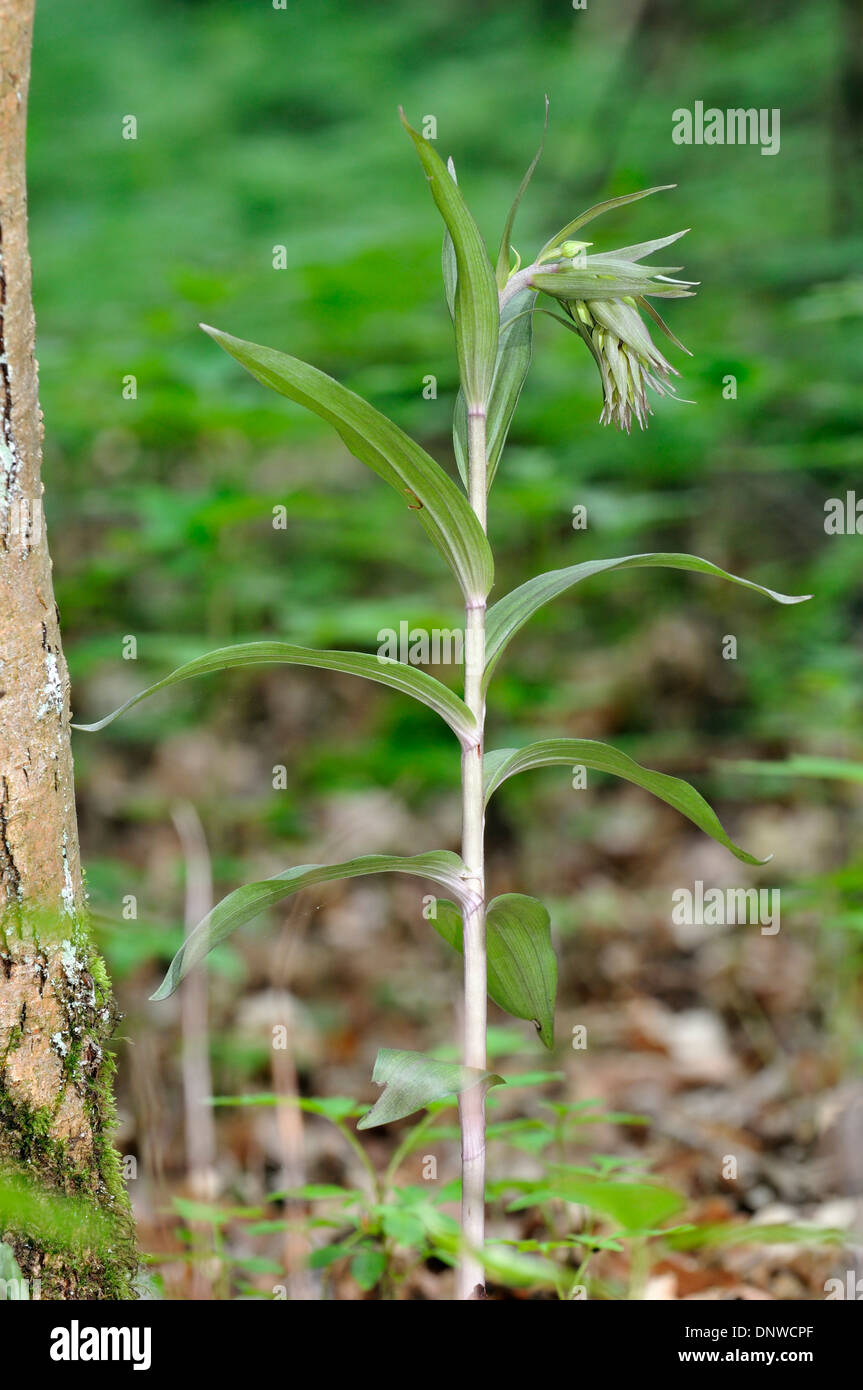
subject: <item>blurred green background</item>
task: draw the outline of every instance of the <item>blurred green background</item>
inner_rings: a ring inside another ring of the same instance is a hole
[[[743,972],[738,988],[768,1032],[744,1063],[841,1033],[832,1079],[860,1053],[847,1011],[858,990],[861,798],[851,782],[759,778],[718,768],[725,760],[805,754],[861,757],[861,537],[825,535],[824,501],[863,486],[861,470],[861,110],[856,7],[833,0],[730,0],[507,3],[324,3],[275,9],[265,0],[39,0],[31,98],[29,169],[32,249],[46,443],[46,507],[77,718],[95,718],[187,657],[227,642],[274,635],[297,643],[376,648],[379,627],[458,623],[457,592],[400,501],[348,455],[325,427],[256,385],[196,329],[199,319],[310,360],[371,399],[452,469],[451,416],[457,370],[440,278],[440,221],[396,111],[437,118],[437,151],[455,158],[460,184],[493,250],[516,186],[540,139],[544,93],[552,105],[545,153],[516,225],[515,244],[527,259],[559,226],[596,200],[660,183],[678,187],[591,224],[597,250],[690,228],[680,258],[700,292],[665,315],[694,357],[668,350],[694,406],[660,401],[646,433],[599,428],[600,383],[583,345],[549,320],[538,320],[533,365],[492,498],[490,532],[497,555],[498,595],[540,569],[639,550],[686,550],[811,602],[788,610],[722,583],[656,570],[599,578],[548,608],[515,642],[500,669],[489,719],[492,746],[565,733],[608,738],[651,766],[692,778],[750,850],[777,855],[765,879],[698,848],[685,823],[618,785],[572,792],[564,769],[509,784],[488,827],[494,891],[537,892],[554,903],[566,1006],[655,988],[601,954],[609,940],[647,941],[680,975],[655,987],[669,1009],[705,1000],[721,1015],[728,1006],[667,930],[669,890],[697,876],[787,888],[783,932],[810,960],[806,988],[783,1011]],[[457,755],[443,724],[390,693],[333,676],[280,670],[207,678],[145,704],[100,736],[75,735],[83,844],[93,903],[109,919],[104,942],[138,1046],[122,1067],[125,1147],[141,1143],[142,1108],[163,1169],[181,1166],[179,1122],[145,1079],[176,1054],[176,1013],[144,1002],[181,931],[183,864],[169,814],[178,798],[193,802],[206,829],[219,890],[333,849],[415,851],[457,844]],[[311,1011],[318,1052],[299,1061],[300,1085],[367,1093],[376,1046],[428,1046],[452,1035],[453,968],[415,917],[415,891],[346,892],[292,958],[290,989]],[[216,1084],[237,1088],[266,1066],[267,1043],[238,1033],[241,1002],[267,987],[278,913],[215,962]],[[781,109],[781,151],[673,144],[671,112],[694,104]],[[117,921],[126,894],[138,897],[138,921]],[[574,504],[588,505],[589,530],[572,531]],[[737,636],[738,660],[722,660],[724,635]],[[138,661],[122,661],[124,636],[136,636]],[[287,766],[287,789],[272,790],[275,764]],[[288,507],[287,529],[273,530],[274,505]],[[121,138],[125,116],[137,118],[137,140]],[[369,918],[350,947],[351,913]],[[426,374],[437,377],[438,399],[421,394]],[[123,399],[126,375],[137,378],[137,400]],[[286,247],[287,269],[273,269],[275,246]]]

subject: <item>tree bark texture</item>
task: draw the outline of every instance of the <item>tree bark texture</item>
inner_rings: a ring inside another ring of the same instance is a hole
[[[12,1249],[23,1277],[40,1281],[42,1298],[89,1299],[129,1297],[136,1264],[130,1210],[111,1139],[113,1058],[107,1048],[117,1019],[109,982],[90,940],[78,844],[69,722],[69,689],[42,510],[41,449],[42,438],[27,231],[25,136],[34,0],[0,0],[0,1239]],[[75,1238],[95,1213],[110,1237],[97,1241]],[[46,1218],[35,1220],[29,1194],[48,1208]],[[51,1213],[60,1210],[69,1216],[52,1236]]]

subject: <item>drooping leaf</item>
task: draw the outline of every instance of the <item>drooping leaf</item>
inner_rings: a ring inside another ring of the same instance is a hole
[[[549,101],[546,95],[543,134],[539,147],[522,179],[506,220],[500,244],[495,272],[498,289],[503,289],[507,282],[510,272],[512,231],[520,203],[543,152],[548,123]]]
[[[643,788],[673,807],[743,862],[755,865],[766,864],[769,859],[756,858],[730,839],[709,803],[688,783],[682,779],[645,768],[611,745],[589,739],[561,738],[538,742],[521,749],[492,750],[485,754],[483,766],[486,802],[504,781],[522,771],[556,765],[583,765],[594,770],[612,774]]]
[[[400,108],[402,123],[413,142],[428,179],[433,197],[452,240],[457,267],[454,307],[456,342],[461,382],[469,406],[484,410],[490,392],[497,350],[499,307],[494,275],[485,244],[457,184],[431,144],[412,128]]]
[[[493,581],[493,564],[490,548],[480,525],[463,494],[434,459],[393,422],[360,397],[323,372],[298,359],[269,348],[244,341],[203,324],[201,328],[262,383],[299,404],[333,425],[350,451],[400,493],[450,565],[466,597],[487,595]]]
[[[365,1129],[397,1120],[411,1114],[435,1101],[461,1093],[478,1085],[486,1089],[492,1086],[505,1084],[504,1079],[494,1073],[437,1060],[420,1053],[382,1048],[378,1053],[372,1079],[385,1089],[373,1107],[358,1123],[358,1129]]]
[[[460,856],[447,851],[438,851],[410,857],[370,855],[331,865],[299,865],[267,879],[247,884],[228,895],[196,926],[175,956],[163,982],[151,999],[160,1000],[170,996],[191,968],[232,932],[281,900],[303,889],[321,883],[385,872],[402,872],[441,884],[460,897],[465,887],[466,872]]]
[[[486,917],[487,971],[488,994],[500,1007],[513,1016],[534,1022],[544,1046],[553,1047],[554,1010],[557,979],[557,963],[552,946],[549,915],[544,905],[534,898],[519,894],[504,894],[489,902]],[[438,899],[432,926],[455,949],[463,954],[463,927],[461,914],[456,904]]]
[[[552,250],[568,239],[572,238],[574,233],[598,216],[657,192],[670,190],[677,185],[654,186],[655,187],[606,200],[592,207],[569,223],[553,238],[548,241],[543,248],[538,259],[542,259]]]
[[[488,686],[494,668],[501,654],[513,636],[537,610],[550,600],[585,579],[606,571],[646,567],[669,568],[716,576],[769,597],[782,604],[794,604],[808,600],[812,595],[794,596],[784,595],[752,581],[734,575],[699,557],[687,554],[656,552],[602,560],[594,560],[542,574],[531,579],[496,602],[488,612],[485,653],[486,657],[484,688]]]
[[[538,1199],[551,1197],[585,1206],[592,1210],[599,1211],[627,1230],[638,1230],[657,1227],[660,1223],[681,1210],[686,1202],[676,1191],[651,1184],[609,1180],[572,1171],[562,1167],[551,1172],[541,1192],[535,1192],[516,1199],[508,1207],[509,1211],[522,1210],[537,1204]]]
[[[447,722],[462,742],[474,736],[476,726],[473,714],[459,697],[426,672],[406,664],[367,653],[306,648],[280,642],[262,641],[221,648],[194,659],[134,696],[102,719],[91,724],[74,724],[73,728],[94,733],[104,728],[126,711],[149,696],[193,677],[227,669],[244,668],[262,664],[291,664],[347,673],[380,683],[410,695],[436,712]]]
[[[533,338],[533,308],[538,294],[528,288],[513,296],[506,304],[501,313],[498,353],[487,413],[487,453],[488,485],[489,489],[495,476],[531,361]],[[467,411],[463,394],[459,392],[455,407],[453,433],[455,455],[461,477],[467,485],[468,465]]]

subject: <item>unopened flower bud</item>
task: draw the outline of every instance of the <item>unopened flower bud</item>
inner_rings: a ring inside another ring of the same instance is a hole
[[[675,394],[669,377],[678,373],[655,346],[639,311],[646,311],[678,347],[683,348],[653,308],[647,297],[684,297],[692,293],[694,283],[670,278],[676,268],[643,264],[643,258],[679,239],[677,234],[603,254],[583,255],[593,243],[571,240],[549,244],[541,254],[531,281],[532,286],[559,301],[569,318],[567,326],[581,337],[594,357],[601,374],[604,400],[601,421],[629,430],[634,415],[643,429],[650,411],[647,395],[648,386],[659,394]],[[556,258],[560,263],[547,270],[542,267]]]

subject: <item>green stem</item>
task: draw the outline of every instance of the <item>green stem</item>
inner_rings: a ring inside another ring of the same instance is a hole
[[[398,1170],[406,1157],[418,1144],[420,1139],[436,1119],[439,1112],[433,1111],[427,1113],[408,1133],[396,1149],[385,1171],[382,1181],[383,1196],[388,1196]]]
[[[376,1202],[382,1201],[383,1195],[374,1166],[365,1151],[361,1143],[342,1120],[328,1117],[336,1127],[356,1154],[369,1178],[372,1198]]]
[[[486,595],[472,597],[466,605],[465,660],[465,702],[476,717],[478,730],[476,742],[462,750],[462,856],[469,876],[471,895],[464,908],[464,1008],[463,1063],[469,1067],[486,1070],[487,965],[486,956],[484,852],[484,807],[482,768],[485,704],[482,681],[484,663]],[[462,1235],[466,1247],[457,1274],[457,1298],[471,1299],[483,1285],[483,1267],[477,1255],[484,1243],[485,1133],[485,1106],[483,1089],[478,1086],[463,1093],[459,1103],[462,1162]],[[470,504],[485,530],[487,497],[486,414],[472,409],[468,413],[469,495]]]

